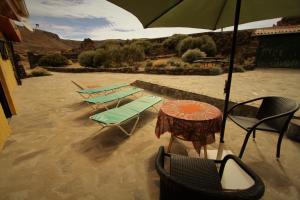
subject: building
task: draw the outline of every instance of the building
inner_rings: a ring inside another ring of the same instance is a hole
[[[12,116],[17,114],[17,110],[14,101],[13,97],[13,93],[14,88],[18,85],[18,77],[16,73],[14,61],[13,46],[13,42],[20,42],[21,40],[20,32],[18,30],[13,20],[21,22],[25,22],[27,17],[29,16],[24,0],[1,0],[0,3],[0,103],[0,152],[7,138],[11,133],[8,121]]]
[[[289,26],[279,26],[268,28],[258,29],[254,31],[253,36],[257,37],[259,41],[259,46],[257,50],[256,61],[256,65],[260,67],[277,67],[300,68],[300,25],[291,25]]]

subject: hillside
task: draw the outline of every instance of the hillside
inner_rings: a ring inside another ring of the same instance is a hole
[[[23,27],[19,27],[20,32],[21,32],[23,42],[19,43],[15,43],[14,45],[16,53],[23,55],[26,55],[26,52],[29,51],[36,53],[44,54],[49,53],[53,53],[63,51],[70,49],[76,48],[80,45],[80,41],[65,40],[58,38],[60,37],[56,34],[45,31],[39,30],[35,30],[31,32]]]

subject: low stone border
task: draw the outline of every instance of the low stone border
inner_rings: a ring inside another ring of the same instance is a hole
[[[100,68],[82,67],[42,67],[49,71],[58,72],[75,73],[80,73],[97,72],[104,72],[121,73],[139,73],[136,69],[132,67],[116,68]]]
[[[216,67],[212,69],[208,68],[188,67],[187,68],[181,67],[168,67],[164,68],[154,67],[146,68],[143,70],[139,70],[135,67],[112,68],[102,68],[82,67],[42,67],[50,71],[56,72],[75,73],[79,73],[98,72],[102,72],[123,73],[135,73],[154,74],[158,74],[179,75],[217,75],[225,73],[228,71],[224,68],[220,68]],[[237,67],[234,71],[235,72],[240,72]]]
[[[131,83],[131,85],[151,91],[160,94],[164,95],[169,96],[176,99],[183,99],[200,101],[208,103],[213,105],[217,107],[223,112],[224,100],[196,93],[186,91],[156,84],[139,80],[134,81],[136,82]],[[238,115],[247,116],[252,116],[256,114],[258,108],[253,106],[247,105],[246,105],[239,107],[242,109],[236,109],[234,113],[234,114]],[[231,102],[230,100],[229,107],[230,107],[236,104],[236,102]]]

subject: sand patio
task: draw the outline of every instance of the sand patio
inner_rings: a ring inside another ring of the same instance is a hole
[[[159,178],[154,167],[154,159],[159,146],[167,146],[170,135],[166,133],[158,140],[154,133],[157,113],[151,110],[146,111],[142,115],[136,131],[131,137],[127,137],[116,128],[109,128],[99,134],[97,124],[87,118],[92,114],[91,109],[81,101],[80,96],[75,92],[77,89],[70,80],[87,81],[106,85],[119,82],[132,82],[138,79],[177,88],[180,81],[180,89],[200,93],[218,98],[223,98],[222,90],[225,75],[211,77],[201,76],[181,76],[126,74],[96,73],[76,74],[54,73],[53,76],[24,79],[23,85],[15,90],[14,95],[19,113],[10,122],[13,132],[6,143],[0,157],[0,187],[1,199],[134,199],[158,199],[159,193]],[[263,199],[300,199],[299,143],[284,138],[282,146],[282,155],[278,162],[275,157],[275,147],[277,135],[259,131],[256,142],[249,141],[243,160],[262,178],[266,186],[266,191]],[[289,97],[300,101],[299,89],[300,72],[295,70],[269,69],[258,69],[244,74],[235,74],[233,83],[232,100],[238,102],[251,97],[274,94]],[[243,139],[242,130],[229,121],[226,130],[225,142],[226,148],[238,155]],[[172,152],[183,154],[194,151],[191,144],[176,141]],[[217,143],[207,146],[211,149],[217,148]],[[167,100],[168,97],[155,93]],[[202,86],[196,89],[193,85]]]

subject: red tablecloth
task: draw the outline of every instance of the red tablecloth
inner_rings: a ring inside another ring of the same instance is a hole
[[[215,142],[215,137],[214,133],[220,131],[221,124],[222,120],[222,113],[219,109],[214,106],[207,103],[189,100],[172,100],[174,101],[169,101],[163,104],[159,112],[155,132],[159,139],[160,135],[166,132],[170,132],[174,136],[179,136],[185,139],[185,140],[192,141],[195,148],[199,153],[201,146]]]

